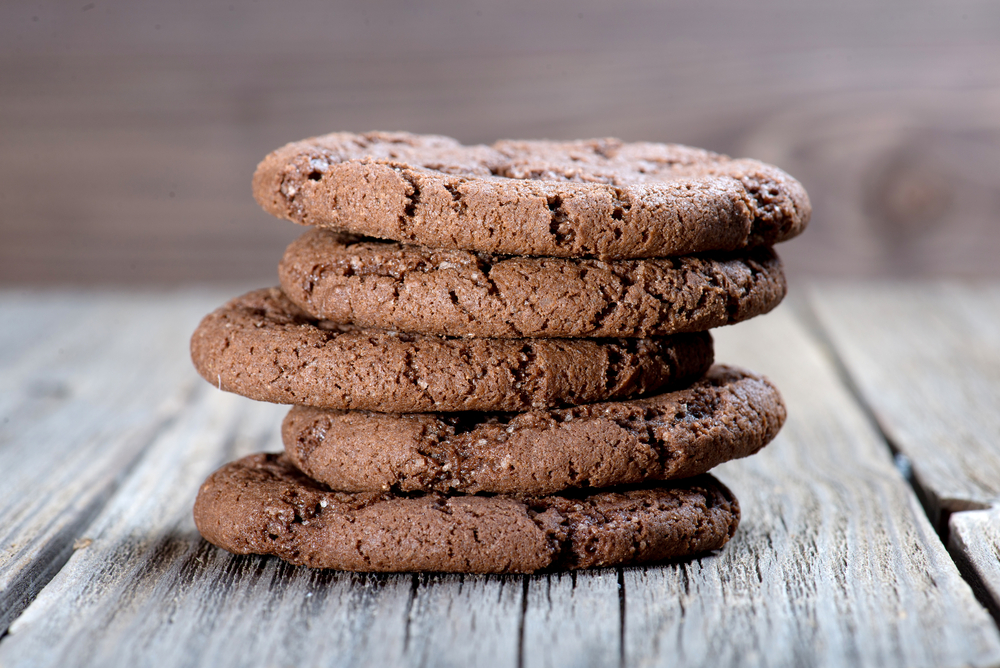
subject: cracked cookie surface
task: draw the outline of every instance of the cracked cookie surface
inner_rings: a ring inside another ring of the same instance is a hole
[[[714,356],[709,333],[680,334],[667,337],[608,339],[461,339],[342,326],[314,319],[296,306],[276,287],[251,292],[226,304],[204,318],[191,338],[191,356],[197,370],[206,380],[222,389],[263,401],[339,409],[357,409],[399,413],[469,411],[514,411],[588,403],[643,395],[692,382],[710,367]]]
[[[445,496],[440,494],[406,495],[332,492],[299,472],[284,455],[256,454],[225,465],[209,477],[201,487],[194,508],[195,523],[204,538],[219,547],[240,554],[271,554],[297,565],[355,571],[434,571],[484,573],[528,573],[541,570],[585,568],[660,561],[720,549],[734,533],[739,520],[739,505],[730,491],[709,475],[666,484],[573,496]]]
[[[787,414],[778,390],[765,377],[734,367],[717,365],[688,388],[641,399],[599,403],[571,408],[510,414],[469,413],[448,415],[422,414],[400,415],[294,407],[284,420],[282,434],[287,455],[302,472],[336,490],[351,492],[365,491],[553,494],[569,488],[598,488],[656,480],[684,478],[704,473],[722,462],[755,454],[776,436]]]
[[[438,249],[358,238],[318,229],[307,232],[288,247],[278,268],[283,292],[301,308],[316,317],[363,326],[442,335],[511,338],[536,337],[640,337],[699,331],[739,322],[773,309],[785,295],[786,284],[780,261],[769,246],[730,255],[607,261],[584,259],[502,256],[458,250]]]
[[[440,248],[456,248],[502,254],[612,259],[658,257],[771,245],[799,234],[807,224],[812,210],[803,186],[780,169],[755,160],[737,159],[679,145],[599,139],[561,142],[543,141],[500,141],[490,146],[464,146],[447,137],[401,133],[374,132],[362,134],[336,133],[293,142],[269,154],[258,166],[253,179],[254,198],[270,214],[302,224]]]

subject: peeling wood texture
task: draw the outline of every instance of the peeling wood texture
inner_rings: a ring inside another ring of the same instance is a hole
[[[954,284],[900,284],[827,287],[815,290],[811,302],[821,326],[851,380],[893,446],[910,458],[916,481],[925,494],[936,523],[947,520],[940,514],[991,506],[1000,496],[1000,289],[996,286],[974,286]]]
[[[199,295],[140,298],[8,294],[0,298],[0,310],[43,325],[25,330],[33,342],[25,342],[9,327],[0,329],[0,340],[17,353],[4,356],[0,402],[19,430],[4,429],[0,455],[22,468],[12,479],[50,485],[33,512],[69,525],[57,542],[69,562],[49,561],[53,577],[0,641],[0,666],[100,665],[325,666],[384,665],[509,666],[658,665],[1000,666],[1000,634],[939,540],[866,412],[842,381],[830,355],[791,307],[717,333],[718,359],[748,366],[772,376],[788,400],[790,420],[777,440],[757,456],[718,468],[743,505],[743,524],[726,549],[701,559],[652,567],[535,576],[369,575],[292,568],[273,558],[232,556],[203,542],[194,530],[190,507],[202,478],[223,462],[253,451],[277,449],[284,407],[255,403],[195,381],[186,356],[186,338],[196,318],[224,299]],[[995,522],[968,523],[976,513],[954,514],[952,550],[969,555],[986,582],[995,582]],[[53,408],[17,389],[46,374],[75,389]],[[74,470],[104,483],[80,508],[55,492],[75,484]],[[5,578],[32,571],[32,562],[6,560]],[[64,438],[39,462],[28,445]],[[63,363],[37,346],[76,351],[73,363]],[[127,465],[101,451],[110,446],[132,453]],[[93,411],[86,428],[59,428]],[[77,324],[72,333],[52,326],[69,318]],[[999,589],[986,587],[985,601]]]

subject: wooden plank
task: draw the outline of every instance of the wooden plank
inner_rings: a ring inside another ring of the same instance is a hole
[[[428,578],[422,583],[418,597],[413,575],[370,576],[290,567],[275,558],[232,556],[201,541],[190,517],[194,495],[205,476],[223,462],[255,451],[280,449],[279,425],[287,407],[262,404],[218,392],[202,382],[186,412],[158,437],[113,500],[87,533],[88,547],[79,550],[0,643],[0,662],[3,666],[84,664],[121,665],[310,665],[333,666],[415,664],[458,665],[471,656],[473,665],[516,665],[522,591],[521,578]]]
[[[0,492],[0,632],[17,615],[68,558],[80,533],[108,498],[140,452],[180,411],[196,379],[186,356],[187,340],[198,319],[218,300],[218,296],[173,293],[101,295],[35,293],[0,296],[0,310],[6,314],[0,326],[0,339],[17,353],[3,355],[0,385],[0,470],[5,473]]]
[[[87,547],[78,551],[32,610],[43,610],[41,628],[30,613],[21,618],[0,646],[2,665],[14,665],[23,660],[33,665],[73,663],[188,664],[196,657],[210,665],[244,665],[248,662],[322,665],[394,664],[406,657],[411,664],[518,665],[524,588],[522,578],[455,576],[423,578],[418,588],[411,576],[365,576],[291,568],[276,559],[236,557],[210,547],[198,537],[189,514],[195,491],[207,474],[223,462],[249,452],[280,447],[278,428],[286,408],[261,404],[218,392],[200,380],[182,414],[160,429],[148,453],[83,540]],[[83,339],[79,343],[106,365],[121,342]],[[44,360],[25,360],[19,374],[30,375]],[[159,316],[143,313],[149,324],[175,316],[166,310]],[[187,360],[169,360],[187,371]],[[31,468],[37,473],[46,467],[34,460]],[[190,329],[184,326],[183,344]]]
[[[786,306],[766,317],[717,331],[717,360],[744,364],[767,374],[783,390],[790,417],[776,441],[754,457],[718,467],[718,475],[740,499],[744,518],[735,539],[718,555],[655,569],[625,569],[625,656],[627,665],[856,666],[983,666],[1000,664],[1000,636],[985,610],[979,606],[935,534],[910,489],[893,466],[889,451],[839,380],[830,361]]]
[[[827,286],[813,291],[812,305],[845,369],[891,442],[911,460],[916,481],[925,492],[935,521],[940,522],[940,513],[987,507],[998,500],[1000,489],[1000,286],[936,284]]]
[[[362,645],[367,635],[356,631],[372,623],[373,603],[388,597],[400,613],[380,623],[394,624],[398,631],[379,640],[401,639],[411,587],[409,577],[370,578],[292,568],[275,559],[231,556],[199,540],[190,511],[195,491],[206,474],[224,461],[254,451],[279,447],[277,427],[286,408],[259,404],[215,391],[201,382],[193,405],[157,439],[116,497],[86,534],[87,548],[78,550],[63,570],[12,628],[0,648],[3,665],[55,665],[67,663],[114,665],[185,664],[199,658],[214,665],[240,665],[240,658],[253,657],[261,663],[308,662],[314,653],[333,648],[327,659],[333,665],[351,665],[351,655],[342,651],[356,637]],[[398,649],[384,642],[373,649],[389,660]]]
[[[601,569],[591,572],[563,573],[531,578],[528,585],[524,621],[523,665],[527,668],[559,666],[600,666],[617,665],[621,658],[621,604],[618,572],[614,569]]]
[[[0,295],[4,315],[0,321],[0,367],[6,371],[21,358],[27,350],[40,346],[45,340],[68,333],[65,324],[86,317],[88,300],[67,298],[65,291],[57,297],[54,293],[35,290],[5,290]]]
[[[472,666],[519,667],[522,632],[522,613],[526,576],[445,575],[416,575],[414,597],[410,608],[405,663],[416,666],[453,666],[457,668]]]
[[[745,520],[735,540],[718,555],[680,564],[527,578],[362,576],[289,567],[272,558],[232,556],[206,545],[195,532],[189,510],[201,479],[220,463],[252,451],[278,448],[277,429],[285,408],[251,403],[199,383],[184,410],[158,433],[124,483],[85,534],[93,542],[76,553],[0,641],[0,666],[87,664],[126,665],[494,665],[578,665],[582,664],[685,665],[1000,665],[1000,637],[959,576],[878,437],[835,376],[830,363],[786,308],[770,316],[719,332],[719,359],[744,363],[771,374],[784,390],[793,415],[779,440],[757,457],[723,467],[720,474],[742,500]]]
[[[949,522],[948,547],[960,569],[976,591],[978,597],[1000,623],[1000,507],[987,510],[964,511],[952,515]]]

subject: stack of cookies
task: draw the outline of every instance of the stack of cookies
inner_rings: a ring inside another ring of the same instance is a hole
[[[740,510],[731,492],[705,472],[721,462],[755,453],[775,436],[786,414],[778,391],[761,375],[714,362],[710,329],[766,313],[784,297],[785,281],[772,245],[800,233],[809,219],[809,201],[799,183],[775,167],[681,146],[599,140],[569,142],[511,141],[468,147],[444,137],[391,133],[341,133],[290,144],[266,157],[254,176],[254,195],[267,212],[313,228],[288,248],[279,268],[281,286],[244,294],[205,318],[191,339],[192,358],[201,375],[220,388],[260,400],[294,405],[282,426],[285,453],[253,455],[220,468],[202,485],[194,512],[203,537],[232,552],[274,554],[295,564],[359,571],[530,572],[658,561],[720,549],[735,532]]]

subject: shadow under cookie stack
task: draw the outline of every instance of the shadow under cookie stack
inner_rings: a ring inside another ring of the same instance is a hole
[[[221,467],[203,484],[194,507],[196,523],[205,539],[234,553],[273,554],[297,565],[359,571],[527,572],[653,562],[718,550],[732,537],[740,517],[736,497],[706,472],[721,462],[753,454],[774,438],[786,416],[781,397],[765,377],[714,362],[710,329],[768,312],[785,296],[785,277],[771,245],[800,233],[809,219],[809,200],[799,183],[775,167],[676,145],[595,140],[569,142],[505,141],[489,146],[463,146],[448,138],[397,133],[339,134],[289,144],[266,157],[254,176],[254,195],[267,212],[313,228],[288,248],[279,268],[281,286],[239,296],[204,319],[191,339],[192,358],[200,374],[217,387],[259,400],[294,405],[281,426],[285,453],[252,455]]]

